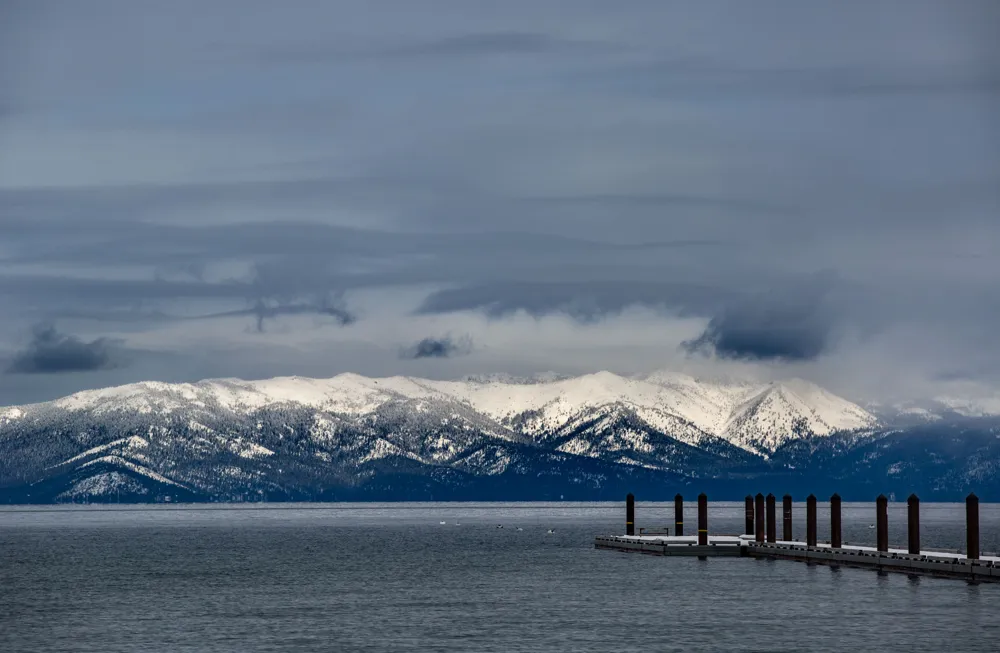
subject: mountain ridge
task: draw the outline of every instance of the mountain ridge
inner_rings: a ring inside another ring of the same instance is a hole
[[[629,405],[656,426],[677,426],[669,422],[684,422],[706,435],[719,437],[745,449],[766,453],[782,443],[796,417],[807,419],[810,434],[825,435],[835,431],[872,427],[879,420],[861,407],[800,379],[765,383],[712,383],[677,373],[628,378],[604,371],[575,377],[534,380],[484,377],[461,381],[442,381],[403,376],[373,378],[347,372],[325,380],[293,376],[250,381],[228,378],[176,384],[149,381],[80,392],[48,402],[0,408],[0,426],[37,411],[53,408],[75,411],[88,410],[98,414],[105,410],[130,409],[143,413],[188,407],[199,408],[216,407],[237,412],[287,403],[297,404],[337,414],[360,416],[394,400],[410,400],[418,411],[422,402],[461,403],[503,425],[516,423],[530,431],[556,430],[587,409],[618,404]],[[769,430],[778,433],[766,439],[756,439],[743,432],[763,430],[764,426],[751,423],[761,419],[769,419]],[[769,406],[768,415],[746,409],[746,403],[756,397]]]
[[[806,483],[812,459],[828,473],[848,477],[885,459],[887,471],[904,469],[906,440],[894,440],[894,431],[864,409],[804,380],[758,383],[742,380],[714,383],[677,373],[660,372],[636,378],[602,372],[567,378],[546,377],[531,381],[493,377],[444,382],[410,377],[371,378],[349,373],[326,379],[283,377],[254,381],[219,379],[177,384],[146,382],[83,392],[49,402],[0,409],[0,502],[38,502],[129,500],[305,500],[453,498],[601,498],[623,488],[660,492],[668,487],[741,488],[751,479],[784,478]],[[992,431],[975,430],[977,467],[942,479],[941,492],[982,475],[993,464]],[[875,449],[863,463],[851,459],[851,452],[887,437],[899,451]]]

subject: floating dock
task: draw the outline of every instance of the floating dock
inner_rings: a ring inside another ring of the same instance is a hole
[[[595,548],[636,552],[667,556],[683,556],[714,557],[721,556],[746,557],[746,541],[738,536],[710,536],[706,545],[698,545],[698,537],[670,536],[599,536],[595,538]]]
[[[831,499],[831,542],[816,542],[816,498],[811,495],[807,501],[807,542],[791,540],[792,501],[787,494],[783,502],[783,539],[777,539],[775,499],[772,495],[746,498],[746,535],[708,535],[707,497],[703,494],[698,499],[698,536],[683,536],[683,499],[679,494],[675,499],[675,535],[663,534],[635,534],[635,511],[634,496],[630,494],[626,502],[626,535],[595,537],[595,548],[663,556],[722,557],[739,557],[792,560],[815,564],[864,568],[879,571],[962,579],[972,582],[1000,582],[1000,556],[979,555],[978,499],[971,494],[966,503],[967,529],[967,553],[921,549],[919,534],[919,500],[912,495],[908,502],[908,549],[888,548],[886,498],[881,496],[876,500],[877,546],[871,547],[841,544],[840,498],[835,494]]]
[[[818,543],[814,547],[798,541],[755,542],[752,536],[710,536],[708,545],[698,545],[695,537],[619,536],[599,536],[595,538],[595,548],[663,556],[722,557],[743,557],[792,560],[816,564],[868,568],[878,571],[965,579],[980,582],[1000,582],[1000,557],[983,556],[976,560],[970,560],[963,555],[949,552],[923,551],[919,554],[909,554],[905,549],[890,549],[883,553],[872,547],[845,545],[835,549],[828,543]]]

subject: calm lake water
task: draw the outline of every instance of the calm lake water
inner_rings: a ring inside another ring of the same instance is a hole
[[[1000,645],[1000,586],[832,568],[785,561],[667,558],[594,550],[593,536],[623,531],[623,504],[301,504],[278,506],[7,508],[0,510],[0,651],[608,651],[632,647],[648,651],[996,651]],[[925,545],[955,549],[964,545],[964,505],[933,504],[922,506],[922,534]],[[845,539],[850,543],[874,544],[874,505],[844,504]],[[710,531],[737,534],[743,527],[742,504],[710,504]],[[981,506],[983,550],[1000,550],[1000,505]],[[638,504],[638,525],[657,526],[672,522],[672,504]],[[905,544],[905,504],[890,505],[890,544]],[[796,534],[804,537],[804,506],[796,504]],[[826,513],[820,510],[820,539],[825,538]],[[694,504],[688,506],[687,523],[695,523]]]

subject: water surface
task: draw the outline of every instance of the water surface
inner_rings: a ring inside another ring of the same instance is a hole
[[[622,532],[623,508],[620,504],[404,504],[205,506],[4,508],[0,513],[0,651],[601,651],[641,647],[651,651],[995,650],[1000,639],[1000,586],[807,565],[788,561],[668,558],[594,550],[593,535]],[[964,545],[964,505],[924,505],[921,528],[925,545],[954,549]],[[845,541],[873,545],[874,506],[845,504]],[[722,534],[742,531],[742,504],[710,504],[710,530]],[[983,505],[981,514],[984,550],[1000,550],[1000,505]],[[638,504],[638,525],[660,526],[672,522],[672,505]],[[890,543],[905,543],[905,504],[890,505]],[[804,506],[796,505],[795,533],[804,536]],[[824,538],[827,513],[820,509],[820,538]],[[687,521],[694,524],[694,506],[688,506]]]

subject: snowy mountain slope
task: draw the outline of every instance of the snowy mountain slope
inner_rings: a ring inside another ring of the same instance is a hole
[[[735,408],[723,428],[722,435],[726,440],[740,447],[765,453],[771,452],[786,441],[811,435],[826,435],[839,431],[849,431],[874,427],[878,420],[865,410],[814,385],[800,380],[793,381],[771,385],[752,395]]]
[[[539,434],[556,431],[573,420],[582,413],[605,406],[629,406],[655,427],[668,429],[679,419],[692,424],[706,433],[711,433],[716,417],[712,412],[690,402],[669,388],[637,379],[631,379],[604,372],[569,379],[530,384],[494,382],[471,383],[467,382],[424,382],[424,385],[466,402],[476,410],[504,423],[519,423],[524,431]]]
[[[707,422],[703,426],[707,431],[720,436],[725,430],[725,426],[735,409],[752,395],[760,391],[764,386],[759,383],[729,379],[706,381],[675,372],[661,370],[646,376],[645,380],[668,389],[673,395],[677,403],[690,406],[689,413],[706,415]]]
[[[233,498],[255,493],[267,496],[314,496],[324,487],[354,487],[375,482],[386,469],[412,480],[426,476],[464,483],[471,477],[497,477],[538,471],[545,458],[577,470],[577,459],[591,459],[604,472],[586,477],[594,488],[630,468],[666,474],[721,478],[757,468],[768,454],[791,438],[870,427],[875,419],[860,408],[805,382],[765,385],[742,382],[713,383],[666,372],[633,379],[603,372],[574,378],[515,379],[491,377],[461,381],[434,381],[404,377],[374,379],[348,373],[330,379],[280,378],[257,381],[225,379],[189,384],[144,383],[84,392],[48,403],[0,409],[0,487],[50,485],[63,498],[127,490],[135,495],[183,494]]]
[[[401,376],[385,379],[371,379],[353,374],[343,374],[331,379],[310,379],[298,377],[282,377],[257,381],[226,379],[177,384],[145,382],[111,388],[81,392],[50,403],[52,407],[75,411],[87,410],[97,414],[107,411],[129,410],[140,413],[167,413],[180,409],[220,409],[243,413],[264,407],[285,404],[298,404],[337,413],[362,414],[371,412],[386,402],[396,399],[444,398],[415,381]]]

